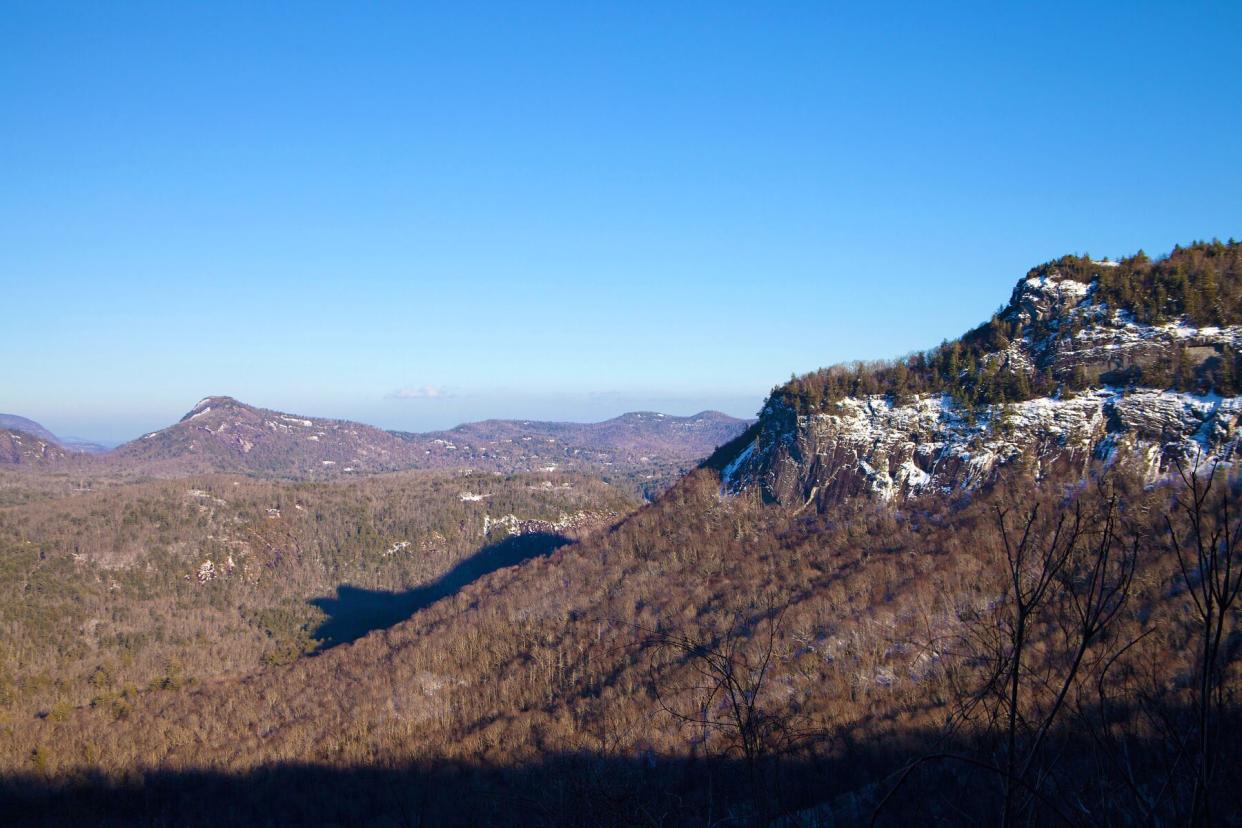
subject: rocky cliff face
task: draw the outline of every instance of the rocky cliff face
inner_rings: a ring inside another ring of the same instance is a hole
[[[751,437],[723,466],[723,486],[730,491],[758,489],[766,499],[797,508],[863,495],[891,500],[931,491],[951,493],[986,483],[1004,464],[1023,463],[1038,477],[1056,469],[1085,473],[1089,464],[1133,459],[1151,479],[1169,470],[1173,462],[1203,456],[1229,461],[1237,448],[1242,398],[1110,385],[1110,373],[1168,358],[1175,353],[1192,365],[1233,355],[1242,336],[1242,328],[1194,328],[1184,320],[1158,326],[1137,324],[1125,311],[1110,308],[1093,300],[1094,286],[1054,276],[1020,281],[1001,318],[1018,322],[1023,335],[988,357],[1010,370],[1066,375],[1076,369],[1096,380],[1095,388],[1008,404],[966,409],[946,394],[923,395],[900,401],[883,396],[845,398],[812,412],[800,412],[773,395]]]
[[[1228,349],[1235,349],[1242,336],[1242,327],[1194,327],[1184,319],[1160,325],[1147,325],[1136,322],[1130,313],[1095,300],[1096,285],[1054,276],[1024,279],[1018,283],[1001,318],[1022,325],[1023,336],[1010,343],[1009,348],[997,354],[998,359],[1009,360],[1012,366],[1050,372],[1055,376],[1067,376],[1078,368],[1087,376],[1109,378],[1110,373],[1121,374],[1128,367],[1150,365],[1183,351],[1192,366],[1218,357]],[[1111,263],[1099,263],[1102,269]]]

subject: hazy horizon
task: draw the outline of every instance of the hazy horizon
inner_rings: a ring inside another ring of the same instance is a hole
[[[244,404],[305,416],[355,421],[389,430],[419,432],[444,430],[466,423],[491,419],[557,421],[587,423],[604,421],[629,412],[650,411],[675,416],[688,416],[712,409],[742,419],[754,418],[765,396],[719,396],[635,395],[620,393],[604,393],[577,395],[476,395],[455,392],[441,397],[397,399],[303,406],[288,406],[276,399],[240,397],[236,394],[218,393],[208,396],[232,396]],[[37,422],[59,437],[80,439],[112,446],[136,439],[149,432],[173,425],[192,408],[201,397],[180,405],[161,405],[148,411],[124,412],[97,408],[47,412],[37,415],[21,411],[0,409],[0,413],[20,415]]]

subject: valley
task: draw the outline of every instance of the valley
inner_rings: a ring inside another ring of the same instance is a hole
[[[685,419],[638,413],[590,426],[495,420],[422,436],[263,410],[220,397],[205,398],[178,423],[99,456],[57,452],[0,469],[0,770],[0,793],[18,824],[274,824],[292,822],[393,825],[799,825],[994,824],[999,814],[1024,824],[1227,824],[1238,815],[1238,630],[1242,566],[1236,461],[1241,413],[1242,245],[1208,242],[1109,263],[1071,256],[1032,269],[993,318],[954,341],[892,361],[831,366],[775,388],[754,424],[705,413]]]
[[[0,546],[4,547],[0,607],[6,645],[0,652],[0,694],[6,711],[22,718],[50,710],[136,698],[138,691],[168,680],[180,684],[291,661],[329,643],[334,627],[353,628],[371,607],[335,605],[336,590],[372,590],[376,602],[426,584],[474,559],[476,571],[459,586],[497,566],[510,566],[568,540],[604,528],[637,506],[634,498],[591,478],[558,474],[504,476],[464,472],[404,472],[344,482],[292,484],[219,475],[107,486],[91,492],[48,496],[0,511]],[[412,608],[387,620],[390,625],[413,613]]]

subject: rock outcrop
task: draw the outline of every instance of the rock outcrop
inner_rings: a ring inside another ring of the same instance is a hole
[[[1053,275],[1019,281],[1001,318],[1007,322],[1018,322],[1024,334],[1000,354],[1014,364],[1051,372],[1055,377],[1068,376],[1077,368],[1089,376],[1107,375],[1135,365],[1149,365],[1183,351],[1190,362],[1196,364],[1216,357],[1242,340],[1242,327],[1195,327],[1183,319],[1160,325],[1148,325],[1137,322],[1129,311],[1110,307],[1095,300],[1095,286]]]
[[[1011,370],[1065,376],[1077,369],[1098,381],[1094,388],[1011,403],[968,408],[946,394],[926,394],[899,401],[890,396],[847,397],[810,412],[799,411],[773,394],[748,440],[721,463],[723,487],[732,493],[756,488],[765,499],[798,508],[864,495],[891,501],[926,492],[954,493],[990,481],[1001,466],[1022,462],[1038,477],[1057,469],[1085,475],[1090,464],[1132,459],[1150,479],[1169,471],[1174,462],[1207,458],[1230,461],[1237,449],[1242,398],[1109,384],[1110,372],[1169,359],[1172,353],[1194,365],[1211,359],[1232,358],[1242,337],[1242,327],[1193,327],[1185,319],[1157,326],[1139,324],[1126,312],[1094,301],[1094,285],[1052,276],[1020,281],[1000,319],[1017,325],[1023,335],[989,356]]]

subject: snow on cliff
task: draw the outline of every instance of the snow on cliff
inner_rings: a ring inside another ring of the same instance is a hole
[[[885,500],[934,489],[947,493],[973,487],[985,481],[1000,465],[1022,460],[1039,476],[1058,463],[1084,469],[1090,460],[1112,461],[1122,452],[1141,452],[1149,477],[1166,470],[1174,459],[1191,460],[1200,452],[1227,460],[1235,450],[1242,399],[1142,389],[1127,393],[1102,387],[1065,399],[1039,398],[974,413],[959,409],[947,395],[925,396],[903,406],[881,396],[843,399],[827,412],[799,416],[780,403],[771,403],[764,413],[759,436],[723,470],[723,484],[732,492],[756,485],[770,498],[795,506],[831,494],[846,496],[869,493]]]
[[[1125,389],[1101,384],[1084,392],[966,410],[945,394],[922,395],[902,405],[885,396],[846,398],[813,413],[799,413],[774,397],[762,412],[756,438],[733,458],[721,472],[726,491],[758,488],[767,499],[798,507],[842,497],[868,495],[887,500],[933,490],[949,493],[979,486],[1004,464],[1022,462],[1039,477],[1057,466],[1085,473],[1089,462],[1115,462],[1124,457],[1136,459],[1149,479],[1168,471],[1174,462],[1202,457],[1230,461],[1237,447],[1242,398],[1192,394],[1148,388]],[[1185,320],[1155,326],[1136,323],[1129,314],[1094,301],[1095,286],[1054,275],[1020,280],[1002,318],[1020,323],[1025,334],[996,355],[1021,371],[1048,370],[1060,376],[1080,366],[1094,376],[1125,364],[1140,363],[1169,354],[1172,348],[1188,348],[1193,356],[1231,352],[1242,342],[1242,327],[1194,327]]]

